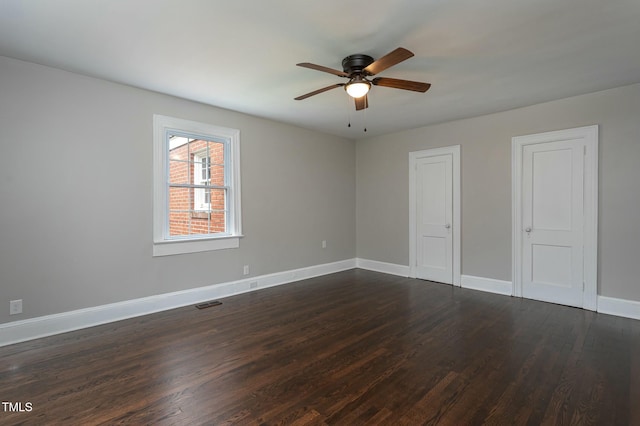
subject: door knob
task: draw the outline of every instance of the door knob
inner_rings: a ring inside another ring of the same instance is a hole
[[[526,229],[525,227],[525,232],[530,233],[532,231],[531,227],[527,227]]]
[[[445,226],[446,230],[447,229],[451,228],[451,225],[447,223]]]

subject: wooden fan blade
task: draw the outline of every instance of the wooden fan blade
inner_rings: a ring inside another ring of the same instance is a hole
[[[357,111],[362,110],[366,108],[368,108],[368,99],[367,95],[365,95],[359,98],[354,98],[355,100],[355,106]]]
[[[364,68],[364,72],[369,75],[374,75],[379,73],[415,55],[408,50],[400,47],[380,58]]]
[[[307,98],[324,92],[338,87],[344,86],[343,82],[338,84],[336,84],[322,88],[306,94],[293,98],[296,100],[302,100]]]
[[[297,63],[299,64],[295,64],[298,66],[315,70],[325,72],[339,76],[344,77],[349,77],[349,75],[345,72],[326,67],[310,63]]]
[[[431,86],[431,84],[427,83],[398,79],[378,77],[371,81],[372,85],[394,88],[399,89],[408,90],[425,93]]]

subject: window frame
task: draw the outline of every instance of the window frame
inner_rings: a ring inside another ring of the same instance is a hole
[[[162,115],[153,114],[153,256],[162,256],[234,248],[239,247],[239,240],[242,236],[241,217],[240,154],[240,130]],[[225,167],[228,167],[227,182],[227,233],[221,233],[200,235],[170,236],[168,227],[169,219],[169,201],[168,197],[169,181],[169,134],[178,134],[200,139],[215,141],[225,140]]]

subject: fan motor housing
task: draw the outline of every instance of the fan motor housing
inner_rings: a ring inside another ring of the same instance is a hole
[[[344,72],[350,75],[357,74],[361,74],[365,68],[369,65],[374,62],[374,59],[370,56],[362,54],[355,54],[346,57],[342,61],[342,66]]]

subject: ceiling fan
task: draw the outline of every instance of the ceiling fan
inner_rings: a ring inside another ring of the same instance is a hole
[[[430,84],[421,82],[381,77],[377,77],[370,80],[368,77],[373,76],[415,55],[408,50],[400,47],[375,61],[371,56],[360,54],[355,54],[348,56],[342,60],[343,71],[338,70],[310,63],[298,63],[297,66],[325,72],[349,79],[348,83],[340,83],[325,87],[297,97],[294,100],[302,100],[338,87],[344,87],[348,94],[355,99],[356,111],[368,108],[367,94],[372,85],[420,92],[424,93],[430,88]]]

